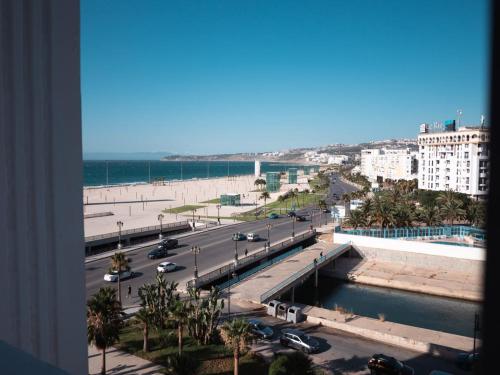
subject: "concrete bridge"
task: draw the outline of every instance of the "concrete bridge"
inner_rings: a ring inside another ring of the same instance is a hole
[[[251,301],[257,303],[263,303],[276,298],[291,290],[292,294],[291,301],[294,302],[294,291],[295,287],[301,284],[308,278],[314,274],[316,288],[318,284],[318,273],[321,268],[334,267],[335,259],[351,250],[352,247],[350,243],[339,245],[329,244],[320,242],[285,260],[275,266],[271,267],[240,283],[231,289],[231,296],[235,298]]]

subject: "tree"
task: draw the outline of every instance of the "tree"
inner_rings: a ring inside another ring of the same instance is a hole
[[[197,341],[199,345],[203,344],[207,344],[212,340],[215,335],[215,330],[218,324],[222,310],[224,307],[224,302],[220,297],[220,291],[216,288],[212,286],[209,296],[206,298],[201,298],[201,289],[189,288],[188,292],[190,296],[189,309],[189,315],[187,324],[189,334]]]
[[[366,219],[365,215],[363,211],[359,209],[358,209],[351,211],[350,216],[350,217],[347,218],[346,223],[347,225],[352,226],[355,230],[359,227],[367,226],[366,225]]]
[[[239,375],[239,361],[241,352],[245,350],[248,344],[250,343],[253,336],[251,330],[249,323],[244,319],[235,319],[230,321],[226,321],[221,328],[221,334],[222,338],[226,345],[233,350],[234,364],[234,375]]]
[[[446,218],[451,225],[453,225],[454,221],[464,216],[465,212],[462,208],[462,203],[460,200],[456,199],[455,200],[445,201],[441,210],[443,214],[444,218]]]
[[[264,216],[267,216],[266,209],[266,205],[267,199],[269,199],[271,198],[269,192],[267,191],[263,191],[265,192],[262,192],[259,198],[259,200],[262,199],[264,199]]]
[[[178,339],[178,345],[179,355],[182,355],[183,343],[183,330],[188,321],[189,317],[189,310],[188,306],[185,301],[177,300],[173,305],[170,311],[171,319],[177,323]]]
[[[143,352],[149,352],[149,330],[150,326],[154,323],[154,317],[152,312],[146,307],[142,307],[135,315],[134,318],[142,324],[143,328]]]
[[[392,211],[392,206],[383,195],[379,193],[375,195],[373,202],[373,217],[376,222],[380,224],[381,230],[393,224],[393,220]]]
[[[102,351],[102,359],[101,374],[104,375],[106,372],[106,349],[119,340],[119,334],[122,323],[121,317],[123,313],[120,302],[116,299],[116,291],[112,288],[107,287],[100,289],[95,295],[91,297],[87,303],[87,334],[88,344],[92,344],[98,349]]]
[[[111,257],[111,269],[117,272],[118,274],[118,300],[121,305],[121,273],[125,271],[130,269],[128,260],[123,252],[115,252]]]
[[[413,225],[413,221],[416,219],[415,208],[414,206],[404,202],[401,203],[396,203],[393,209],[392,216],[393,220],[393,224],[397,227],[409,227]]]
[[[428,226],[433,226],[440,225],[442,221],[441,220],[441,216],[439,210],[436,206],[424,206],[419,209],[418,213],[418,217],[420,221],[424,223]]]
[[[327,206],[326,201],[322,199],[323,200],[319,200],[318,203],[318,207],[323,210],[327,208]]]

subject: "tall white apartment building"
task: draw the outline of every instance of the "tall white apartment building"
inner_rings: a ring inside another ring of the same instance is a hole
[[[361,174],[366,176],[372,182],[388,179],[397,180],[402,179],[409,180],[417,178],[417,153],[413,152],[409,149],[389,149],[383,148],[381,149],[366,149],[361,151]]]
[[[478,127],[461,127],[456,130],[437,132],[433,133],[428,131],[428,126],[423,123],[418,139],[419,153],[418,157],[419,161],[418,183],[419,189],[436,190],[451,190],[469,195],[474,198],[485,198],[488,191],[489,176],[489,133],[487,129]]]

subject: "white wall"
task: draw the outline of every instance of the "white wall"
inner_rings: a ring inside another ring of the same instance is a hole
[[[80,3],[76,0],[42,0],[36,1],[2,0],[0,4],[0,24],[2,29],[0,43],[0,281],[2,302],[0,306],[0,339],[13,346],[72,374],[87,374],[87,356],[83,224],[82,199],[82,169],[80,87]]]

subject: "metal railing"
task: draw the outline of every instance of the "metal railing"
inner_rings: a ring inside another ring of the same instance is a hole
[[[292,239],[286,240],[271,246],[268,250],[267,248],[237,260],[238,262],[235,268],[234,263],[227,264],[198,277],[195,285],[195,280],[191,280],[187,282],[187,287],[198,287],[216,280],[229,273],[242,268],[274,253],[281,250],[285,247],[304,241],[306,239],[314,237],[316,233],[315,229],[312,231],[308,231],[296,236]]]
[[[121,231],[121,236],[123,237],[127,235],[146,232],[153,231],[160,231],[160,225],[152,226],[144,227]],[[98,235],[85,237],[85,242],[89,242],[104,239],[111,238],[120,236],[118,231],[116,232],[109,233]],[[188,221],[180,221],[182,222],[168,223],[161,225],[162,230],[169,229],[177,227],[183,227],[190,224]]]
[[[316,264],[313,261],[300,270],[290,276],[260,296],[260,302],[262,303],[266,301],[279,292],[284,289],[291,284],[322,265],[328,261],[332,258],[340,255],[350,249],[351,243],[349,242],[338,247],[326,253],[324,256],[320,257]]]
[[[336,233],[343,233],[347,234],[383,238],[414,239],[421,238],[428,238],[444,236],[447,237],[460,237],[471,236],[477,240],[482,240],[483,242],[486,238],[486,231],[482,229],[468,226],[457,225],[454,226],[415,227],[389,228],[379,229],[381,228],[360,229],[340,230],[340,227],[336,228]]]

